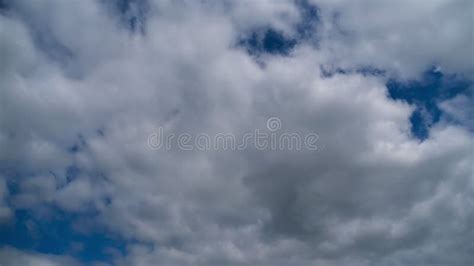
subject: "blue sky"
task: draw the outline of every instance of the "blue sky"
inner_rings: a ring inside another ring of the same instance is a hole
[[[412,133],[417,137],[422,140],[426,139],[429,135],[429,128],[441,120],[443,112],[439,106],[439,103],[453,98],[459,95],[469,95],[472,84],[468,79],[454,75],[445,75],[440,71],[438,71],[434,68],[425,72],[420,80],[413,80],[400,82],[396,80],[390,80],[387,84],[390,97],[397,100],[402,100],[416,107],[410,118]]]

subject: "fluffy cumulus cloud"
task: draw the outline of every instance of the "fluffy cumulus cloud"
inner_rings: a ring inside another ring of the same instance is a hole
[[[468,0],[402,1],[384,0],[380,1],[366,0],[356,2],[341,0],[334,1],[314,0],[313,2],[321,7],[325,23],[323,27],[325,34],[324,45],[333,51],[332,57],[340,64],[348,67],[359,66],[372,66],[395,72],[403,78],[412,78],[426,69],[427,64],[436,65],[449,72],[457,72],[462,73],[472,78],[474,74],[474,69],[471,57],[473,51],[474,33],[472,27],[474,3]]]
[[[320,1],[72,1],[46,0],[42,1],[0,1],[0,265],[299,265],[471,265],[474,251],[474,197],[472,101],[473,49],[473,1]],[[149,142],[156,133],[200,135],[232,134],[239,137],[256,130],[269,133],[268,118],[278,118],[277,133],[317,134],[316,149],[260,148],[255,141],[243,149],[184,149],[175,145],[158,149]],[[390,84],[405,84],[398,87],[412,92],[396,98]],[[424,124],[427,133],[420,139],[413,128]],[[444,74],[443,82],[425,82],[423,79]],[[414,113],[433,118],[417,122]],[[421,89],[438,92],[421,94]]]

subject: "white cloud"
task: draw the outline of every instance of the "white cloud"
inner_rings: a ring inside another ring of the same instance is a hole
[[[454,119],[457,122],[471,129],[474,129],[474,108],[472,105],[472,95],[471,98],[465,95],[459,95],[451,99],[440,103],[440,106],[443,111],[450,119]],[[472,87],[471,90],[472,92]]]
[[[409,117],[413,107],[388,99],[384,78],[352,74],[323,77],[319,66],[335,58],[333,47],[341,46],[340,63],[351,68],[366,63],[413,76],[437,60],[444,69],[469,73],[471,64],[463,59],[468,50],[456,49],[468,41],[459,35],[468,31],[454,20],[453,38],[431,49],[410,27],[426,29],[429,38],[433,34],[430,20],[440,8],[428,6],[414,14],[409,5],[404,18],[394,18],[388,5],[374,4],[356,8],[347,3],[340,6],[342,26],[350,26],[352,45],[347,45],[344,38],[326,36],[319,49],[301,43],[288,57],[262,55],[263,67],[234,44],[243,31],[267,24],[289,33],[299,18],[296,7],[291,3],[251,2],[216,5],[165,1],[151,3],[144,34],[133,34],[119,24],[112,13],[96,2],[51,1],[44,5],[20,1],[9,16],[2,15],[2,49],[8,51],[1,77],[0,144],[0,170],[18,173],[19,194],[11,198],[15,208],[35,208],[46,203],[74,213],[93,207],[100,213],[94,222],[105,226],[114,233],[137,242],[128,246],[128,256],[115,258],[118,265],[344,265],[400,265],[407,261],[419,264],[430,257],[443,264],[468,265],[469,253],[458,247],[470,244],[473,213],[472,134],[466,128],[445,123],[434,126],[429,138],[422,143],[411,137]],[[314,132],[319,135],[318,152],[260,151],[251,148],[243,151],[156,151],[147,147],[148,136],[162,126],[169,132],[206,133],[231,132],[237,134],[265,127],[266,119],[277,116],[282,120],[282,129],[297,132]],[[40,47],[33,35],[38,30],[71,52],[71,58],[52,59],[46,51],[52,47]],[[32,258],[50,262],[50,258],[8,249],[0,255],[12,265],[27,265]],[[389,34],[409,39],[414,45],[396,44],[386,45]],[[444,37],[450,34],[450,12],[439,24]],[[68,183],[65,169],[72,165],[82,170]],[[68,148],[79,142],[78,152],[69,152]],[[460,53],[452,57],[445,55],[454,48]],[[453,256],[442,257],[440,251],[452,252]],[[458,12],[456,4],[447,11]],[[367,17],[363,12],[373,8]],[[393,64],[396,57],[401,64]]]
[[[461,73],[472,79],[474,72],[472,57],[474,42],[474,34],[472,28],[474,17],[472,11],[474,7],[472,1],[465,0],[413,1],[375,1],[371,0],[354,2],[350,1],[337,1],[315,0],[315,4],[321,7],[324,27],[319,28],[327,38],[323,38],[322,45],[333,51],[332,55],[339,63],[348,67],[357,66],[374,66],[396,72],[405,78],[413,78],[430,66],[438,66],[450,73]]]

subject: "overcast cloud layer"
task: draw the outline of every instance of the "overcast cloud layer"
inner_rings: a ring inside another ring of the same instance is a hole
[[[473,93],[474,1],[400,1],[150,1],[19,1],[0,1],[0,232],[0,266],[47,265],[260,265],[264,266],[349,265],[444,265],[472,266],[474,250]],[[152,149],[148,137],[160,130],[191,135],[229,133],[240,135],[257,129],[265,131],[268,118],[279,117],[282,132],[317,133],[317,150],[279,150],[250,148],[239,150],[208,150]],[[450,97],[432,99],[441,117],[426,124],[429,134],[423,140],[414,135],[412,113],[421,109],[416,102],[392,97],[386,84],[393,79],[402,83],[422,79],[425,72],[464,81],[466,90]],[[58,249],[40,244],[50,232],[38,229],[40,222],[53,232],[55,226],[65,226],[80,238],[68,239],[70,233],[58,235],[67,245]],[[38,244],[11,240],[21,226]],[[103,256],[93,259],[83,252],[89,245]],[[108,242],[91,238],[91,234],[107,235]]]

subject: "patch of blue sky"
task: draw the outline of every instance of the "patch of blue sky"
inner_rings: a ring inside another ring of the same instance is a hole
[[[316,37],[318,23],[320,22],[320,11],[318,7],[310,3],[306,0],[298,0],[296,2],[300,12],[302,18],[300,22],[296,25],[296,29],[298,33],[298,38],[304,40],[308,39],[310,40],[317,41],[317,35]]]
[[[386,83],[390,98],[394,100],[402,100],[416,107],[410,117],[411,127],[411,131],[413,135],[420,140],[424,140],[429,137],[430,128],[437,123],[443,118],[449,122],[454,123],[463,123],[456,118],[444,113],[440,105],[444,101],[452,99],[459,95],[463,95],[467,99],[474,103],[473,98],[472,81],[460,75],[452,74],[446,74],[434,67],[424,72],[420,79],[404,81],[391,78]],[[321,75],[328,78],[338,74],[351,74],[358,73],[367,76],[381,76],[386,77],[386,71],[369,66],[360,67],[355,69],[346,69],[333,66],[321,66]]]
[[[301,19],[299,23],[295,25],[296,36],[289,36],[278,30],[270,27],[255,29],[238,40],[237,45],[244,48],[250,55],[257,56],[261,54],[265,54],[280,55],[284,56],[289,55],[296,45],[301,42],[310,42],[314,44],[317,40],[316,33],[317,32],[316,28],[320,20],[319,15],[319,9],[305,0],[296,1],[301,15]]]
[[[114,257],[126,255],[126,245],[130,242],[110,232],[104,227],[92,221],[97,221],[98,211],[92,204],[87,203],[80,212],[68,211],[58,208],[55,204],[43,203],[32,209],[17,208],[14,212],[14,217],[10,222],[0,224],[0,247],[13,247],[21,250],[39,252],[39,253],[70,256],[88,265],[92,265],[96,262],[111,262]],[[83,174],[92,174],[83,172],[77,165],[71,165],[59,172],[49,172],[57,181],[57,189],[60,189],[76,179]],[[7,178],[7,186],[9,193],[6,201],[10,205],[13,198],[23,192],[19,182],[29,177],[18,174]],[[111,204],[111,198],[103,197],[103,201],[105,205]],[[95,181],[105,178],[102,174],[95,174]]]
[[[377,68],[370,66],[362,66],[357,68],[351,69],[347,68],[343,68],[327,65],[321,65],[320,68],[321,73],[322,77],[329,78],[337,74],[353,74],[355,73],[360,74],[364,76],[384,76],[386,75],[386,71],[382,69]]]
[[[147,10],[149,10],[149,5],[147,0],[116,0],[114,1],[104,1],[105,4],[111,6],[117,13],[123,26],[129,30],[133,33],[145,34],[145,27],[147,14]]]
[[[67,255],[75,258],[87,264],[95,262],[110,262],[114,256],[118,256],[125,255],[127,242],[116,235],[111,234],[102,228],[96,228],[88,222],[95,213],[81,214],[77,214],[54,209],[52,214],[50,214],[46,217],[40,216],[33,211],[25,210],[16,210],[14,223],[3,225],[0,228],[0,246],[8,246],[23,250],[32,251],[48,254],[63,255]],[[86,228],[88,224],[92,228]]]
[[[256,31],[252,32],[249,36],[239,41],[239,45],[244,47],[250,55],[258,55],[262,53],[275,54],[284,55],[288,55],[293,48],[296,44],[296,39],[289,38],[285,37],[282,33],[273,29],[265,29],[267,30]]]
[[[434,124],[438,123],[443,115],[443,111],[440,107],[440,103],[453,98],[458,95],[467,94],[471,93],[469,89],[472,82],[461,76],[453,74],[445,74],[435,67],[425,71],[419,80],[402,81],[394,79],[390,79],[386,84],[391,99],[404,101],[416,107],[410,118],[412,134],[419,139],[423,140],[429,137],[429,130]]]
[[[73,153],[71,154],[77,153],[83,150],[83,149],[87,147],[87,144],[86,140],[82,134],[78,134],[77,141],[75,141],[72,145],[67,148],[68,152]]]

